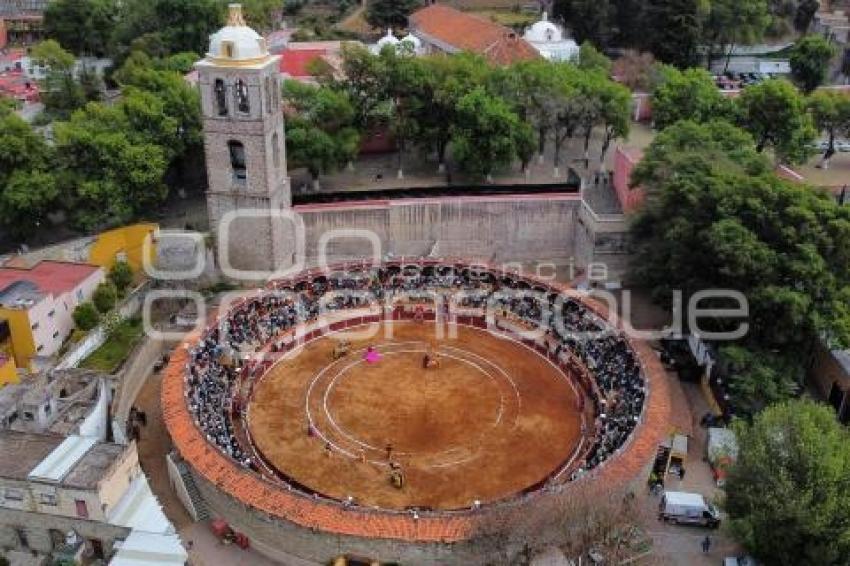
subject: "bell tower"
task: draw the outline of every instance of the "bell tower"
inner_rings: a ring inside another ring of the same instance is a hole
[[[210,37],[209,51],[204,59],[195,64],[199,77],[208,185],[207,202],[211,229],[218,245],[220,265],[244,271],[273,271],[281,267],[289,256],[279,212],[291,208],[291,191],[286,165],[284,121],[281,107],[279,57],[270,55],[264,39],[245,24],[240,4],[230,4],[227,25]]]

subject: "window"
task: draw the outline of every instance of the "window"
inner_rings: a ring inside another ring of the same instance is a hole
[[[31,324],[31,329],[33,330],[37,330],[39,328],[39,324],[38,322]]]
[[[31,411],[26,411],[23,413],[23,417],[25,421],[33,421],[34,419],[34,415]]]
[[[57,331],[52,334],[52,338],[56,339],[59,335],[59,331]]]
[[[49,311],[48,316],[52,318],[55,314],[55,309],[51,309],[53,310]]]
[[[57,506],[56,494],[42,493],[39,499],[41,504],[46,505],[53,506]]]
[[[44,348],[44,346],[43,345],[39,345],[36,350],[37,352],[41,352]]]
[[[76,292],[76,296],[78,301],[83,301],[83,293],[82,289],[78,289]]]
[[[78,517],[83,518],[88,518],[89,516],[86,502],[83,500],[75,500],[76,512]]]
[[[226,90],[223,79],[215,79],[214,90],[217,112],[219,116],[227,116],[228,112]]]
[[[265,84],[266,104],[267,112],[269,113],[273,112],[272,99],[271,80],[268,76],[265,79]]]
[[[5,491],[4,496],[6,500],[17,501],[23,501],[23,490],[12,488],[6,488]]]
[[[234,46],[232,42],[228,41],[224,41],[222,44],[222,54],[227,58],[234,58]]]
[[[245,152],[243,143],[236,141],[229,141],[228,146],[234,182],[245,184],[247,177]]]
[[[279,140],[277,132],[274,132],[272,139],[272,143],[273,163],[276,170],[280,167],[280,157]]]
[[[238,79],[235,86],[236,94],[236,102],[238,111],[246,114],[250,112],[250,108],[248,88],[246,84],[242,79]]]

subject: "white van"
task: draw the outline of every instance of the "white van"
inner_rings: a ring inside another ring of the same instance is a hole
[[[718,528],[721,522],[718,510],[712,505],[706,502],[702,494],[682,492],[666,491],[663,496],[659,508],[659,519],[675,524],[688,524],[704,526],[711,528]]]

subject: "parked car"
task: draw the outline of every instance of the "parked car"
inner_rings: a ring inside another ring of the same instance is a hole
[[[758,566],[755,560],[748,556],[742,556],[740,557],[728,557],[724,558],[723,566]]]
[[[712,505],[706,502],[704,497],[700,494],[696,493],[666,491],[663,496],[659,505],[659,519],[674,524],[685,524],[703,526],[711,528],[719,528],[721,521],[719,511]]]
[[[836,140],[834,145],[836,150],[840,152],[850,152],[850,140]]]

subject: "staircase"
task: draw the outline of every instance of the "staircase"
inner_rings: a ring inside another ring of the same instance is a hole
[[[177,464],[184,486],[194,508],[196,517],[196,521],[201,522],[207,521],[210,517],[209,510],[198,488],[190,471],[183,461]]]

